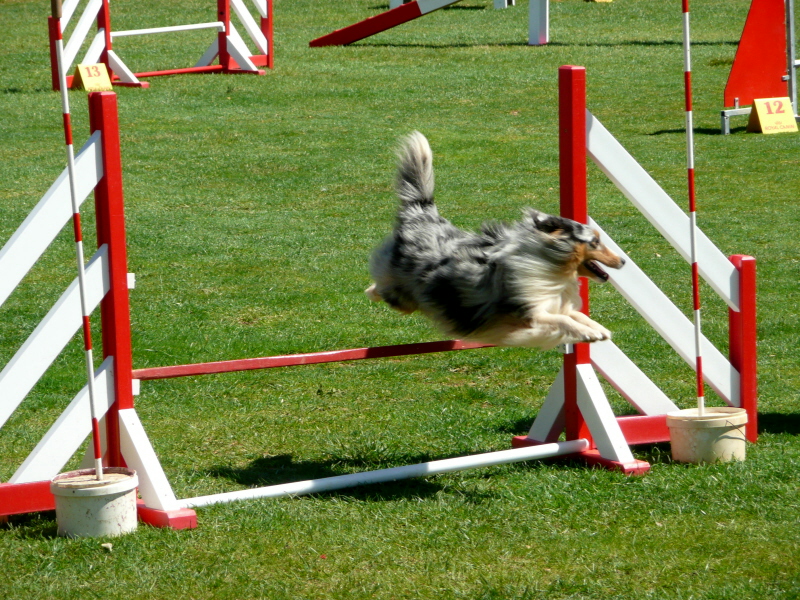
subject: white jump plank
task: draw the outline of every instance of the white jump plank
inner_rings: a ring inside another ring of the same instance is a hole
[[[226,30],[223,22],[209,22],[207,23],[202,23],[152,28],[134,30],[116,31],[112,31],[111,35],[113,39],[120,37],[136,36],[177,32],[206,29],[215,29],[219,32]]]
[[[682,256],[685,260],[690,261],[690,235],[689,218],[680,208],[596,118],[587,111],[587,150],[591,158],[605,174]],[[698,231],[697,244],[698,266],[702,277],[732,309],[739,311],[738,272],[702,231]]]
[[[67,169],[65,169],[0,251],[0,307],[73,215],[72,211]],[[79,204],[91,193],[103,175],[103,169],[101,153],[101,132],[94,132],[75,158],[76,188]]]
[[[258,11],[261,17],[267,18],[268,14],[268,9],[267,0],[253,0],[254,5]],[[271,1],[273,0],[268,0]]]
[[[102,0],[90,0],[74,29],[64,50],[64,69],[65,73],[69,73],[77,55],[83,43],[96,19],[99,12],[102,7]]]
[[[678,410],[678,408],[611,340],[590,344],[590,355],[592,364],[617,391],[643,415],[659,415]]]
[[[3,425],[66,345],[82,325],[82,315],[78,282],[76,278],[0,373],[0,428]],[[85,278],[88,308],[92,309],[97,306],[110,288],[108,273],[107,246],[103,245],[91,259],[86,268]]]
[[[10,479],[10,483],[24,483],[51,479],[57,475],[91,433],[91,414],[87,384],[76,396]],[[113,403],[113,357],[108,357],[95,373],[95,404],[97,418],[103,417]]]
[[[275,498],[325,492],[350,487],[408,479],[495,465],[512,463],[576,453],[589,449],[589,442],[584,439],[573,440],[487,453],[372,471],[250,489],[180,500],[178,502],[181,508],[189,508],[246,499],[263,498]]]
[[[693,324],[647,276],[616,244],[602,229],[596,222],[590,219],[590,224],[600,231],[603,244],[626,260],[625,266],[618,270],[609,270],[609,279],[612,284],[677,353],[694,369],[696,364]],[[705,381],[731,406],[738,406],[740,402],[740,379],[738,371],[732,367],[729,361],[703,336],[701,343],[703,359],[703,372]]]
[[[146,506],[160,510],[174,510],[179,508],[173,491],[140,421],[134,409],[119,410],[120,430],[120,449],[123,457],[128,467],[136,471],[139,481],[139,492]]]
[[[203,67],[211,65],[211,64],[218,54],[218,41],[216,38],[210,45],[204,54],[200,58],[194,66],[197,67]]]

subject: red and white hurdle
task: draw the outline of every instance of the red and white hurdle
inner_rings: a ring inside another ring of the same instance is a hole
[[[273,68],[273,0],[250,0],[257,13],[254,17],[244,0],[217,0],[217,21],[122,31],[112,31],[109,4],[109,0],[89,0],[70,34],[64,49],[64,71],[69,72],[75,64],[96,64],[102,62],[107,66],[113,84],[148,88],[149,83],[140,81],[139,78],[188,73],[238,73],[265,74],[258,67]],[[216,32],[210,45],[194,66],[146,72],[133,73],[113,48],[113,39],[124,37],[191,31],[209,29]],[[57,91],[59,85],[55,49],[58,25],[51,16],[49,20],[52,84]],[[60,27],[64,33],[77,11],[80,0],[64,0]],[[256,48],[255,54],[251,51],[231,20],[234,14]],[[76,62],[79,53],[89,35],[93,23],[97,24],[97,30],[82,59]],[[67,85],[72,86],[72,76],[67,76]],[[218,65],[212,63],[218,58]]]
[[[197,526],[194,507],[249,498],[304,494],[519,461],[568,455],[630,474],[644,474],[650,465],[633,457],[629,445],[667,441],[666,413],[678,408],[612,341],[568,347],[560,370],[528,434],[512,440],[513,449],[381,470],[184,499],[177,499],[135,410],[134,393],[143,381],[175,377],[482,348],[480,344],[451,341],[331,351],[133,370],[132,361],[129,294],[132,278],[127,271],[123,195],[115,94],[94,93],[89,95],[91,136],[75,158],[76,195],[80,203],[94,190],[99,249],[86,266],[87,301],[91,309],[100,304],[104,363],[94,372],[97,409],[105,422],[103,454],[105,464],[133,468],[139,476],[140,519],[153,525],[186,528]],[[586,157],[587,153],[684,258],[688,258],[688,218],[585,107],[585,70],[580,67],[562,67],[559,72],[560,110],[561,211],[564,216],[590,223],[601,231],[604,243],[624,257],[624,253],[587,213]],[[705,380],[729,404],[746,408],[749,416],[748,438],[756,440],[755,260],[738,255],[727,260],[700,231],[698,235],[699,272],[730,307],[730,356],[728,360],[704,338]],[[91,432],[87,388],[82,389],[6,484],[0,483],[0,516],[54,509],[49,482],[66,464]],[[71,285],[0,373],[0,428],[7,421],[82,324],[77,282]],[[67,172],[60,176],[0,252],[0,307],[71,217]],[[611,275],[612,283],[691,366],[694,357],[692,324],[627,256],[627,267]],[[601,373],[640,414],[615,418],[594,369]],[[583,309],[588,312],[588,284],[582,280]],[[566,429],[566,441],[557,441]]]
[[[462,0],[390,0],[389,10],[311,41],[308,46],[315,47],[347,45],[353,43],[454,4]],[[529,45],[540,45],[549,43],[549,0],[530,0],[529,9]],[[494,8],[501,9],[516,5],[514,0],[494,0]]]

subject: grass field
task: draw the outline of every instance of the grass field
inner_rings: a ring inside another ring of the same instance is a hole
[[[263,77],[189,75],[152,79],[150,90],[118,88],[130,265],[138,284],[131,294],[135,368],[441,339],[428,323],[367,302],[367,257],[394,221],[393,150],[399,137],[417,128],[428,136],[434,149],[439,209],[459,226],[474,228],[486,219],[515,219],[523,206],[558,212],[557,68],[565,63],[587,66],[588,107],[682,207],[686,203],[680,2],[637,0],[551,2],[551,45],[527,47],[527,2],[496,12],[488,0],[469,0],[348,47],[309,49],[309,40],[386,9],[385,0],[275,0],[276,68]],[[630,478],[578,464],[535,462],[292,499],[247,502],[198,509],[199,529],[180,532],[144,527],[104,548],[101,541],[56,538],[54,514],[15,517],[0,527],[0,598],[364,599],[787,599],[800,597],[800,368],[799,364],[800,256],[794,232],[800,228],[800,136],[793,134],[767,136],[744,133],[744,120],[734,121],[733,136],[718,135],[722,93],[748,7],[746,0],[705,0],[692,7],[699,225],[725,254],[749,254],[758,258],[760,438],[741,465],[688,466],[671,462],[668,445],[634,449],[653,469],[643,478]],[[515,349],[485,350],[144,383],[136,406],[178,498],[508,448],[511,436],[526,433],[558,369],[560,354]],[[0,64],[0,244],[5,243],[65,164],[59,98],[50,88],[45,1],[0,0],[4,37]],[[689,268],[596,168],[589,166],[590,213],[687,315],[691,306]],[[8,479],[83,383],[81,343],[77,336],[0,432],[0,482]],[[692,406],[693,374],[611,287],[592,287],[592,313],[615,333],[615,340],[680,406]],[[0,310],[0,365],[5,365],[76,273],[69,227]],[[208,31],[115,40],[117,53],[136,71],[191,66],[211,42]],[[116,30],[215,20],[214,1],[114,0],[112,19]],[[727,352],[727,308],[704,286],[704,333]],[[78,146],[88,130],[84,93],[70,92]],[[620,415],[632,409],[608,387],[609,398]],[[91,210],[84,215],[87,245],[93,245]]]

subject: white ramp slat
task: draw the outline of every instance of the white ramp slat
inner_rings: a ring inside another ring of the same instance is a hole
[[[615,344],[610,340],[590,344],[590,351],[591,363],[618,392],[643,415],[659,415],[679,409]]]
[[[138,491],[147,507],[165,511],[179,508],[177,501],[166,476],[138,417],[134,409],[119,410],[120,432],[120,451],[128,467],[136,471],[139,482]]]
[[[266,38],[261,31],[255,20],[241,0],[231,0],[231,5],[251,39],[263,55],[268,53],[268,47]]]
[[[65,0],[62,5],[62,9],[61,24],[62,32],[66,29],[78,5],[80,0]]]
[[[603,458],[625,463],[633,462],[634,458],[605,395],[595,372],[590,364],[580,364],[576,366],[577,382],[577,404],[586,423],[599,452]]]
[[[242,70],[253,71],[258,71],[258,69],[249,57],[252,54],[231,21],[229,34],[227,37],[227,45],[229,53],[237,63]]]
[[[72,216],[72,211],[67,169],[65,169],[0,251],[0,307],[2,305]],[[101,145],[101,134],[98,130],[91,136],[75,158],[76,189],[79,205],[85,200],[103,176]]]
[[[0,373],[0,428],[4,424],[77,331],[81,328],[83,322],[78,281],[76,278]],[[97,306],[110,288],[108,273],[107,246],[103,245],[87,264],[85,275],[87,305],[91,311]]]
[[[108,61],[112,71],[119,77],[121,82],[126,83],[139,84],[140,82],[134,74],[124,63],[113,50],[108,50]]]
[[[64,50],[64,73],[68,74],[82,45],[97,17],[99,12],[102,7],[102,0],[91,0],[85,9],[73,31],[67,44]]]
[[[565,395],[564,384],[564,370],[562,366],[545,399],[528,433],[527,438],[540,442],[556,442],[564,428],[565,423],[564,400]]]
[[[9,483],[24,483],[53,479],[57,475],[91,433],[91,414],[88,389],[88,384],[79,392],[11,478]],[[113,357],[108,357],[95,373],[95,404],[97,418],[103,417],[113,403],[114,394],[113,387]]]
[[[600,231],[603,244],[626,260],[625,266],[621,269],[608,271],[610,282],[680,356],[688,364],[694,369],[696,364],[696,355],[694,345],[694,325],[624,252],[615,243],[594,220],[590,219],[590,225]],[[730,406],[740,406],[740,375],[722,353],[703,336],[701,343],[704,379]]]
[[[264,498],[276,498],[326,492],[355,486],[389,482],[412,478],[429,476],[463,470],[578,453],[589,449],[589,442],[584,439],[567,441],[447,459],[392,468],[277,485],[180,500],[178,502],[181,508],[190,508],[247,499]]]
[[[587,150],[591,158],[603,172],[687,261],[691,260],[689,217],[679,207],[598,120],[587,111]],[[697,243],[698,266],[701,276],[732,309],[739,311],[738,272],[732,264],[716,247],[703,232],[698,230]]]
[[[101,55],[105,47],[105,29],[99,29],[90,46],[84,56],[80,64],[96,64],[100,62]]]

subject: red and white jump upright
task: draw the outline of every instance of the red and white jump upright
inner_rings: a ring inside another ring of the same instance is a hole
[[[587,213],[586,153],[687,262],[691,260],[690,219],[585,107],[585,69],[566,65],[559,70],[561,215],[592,225],[600,231],[603,243],[626,260],[625,268],[608,272],[612,284],[693,370],[697,368],[693,324],[621,249]],[[610,341],[573,345],[564,356],[564,364],[527,436],[513,439],[516,446],[551,442],[566,430],[566,439],[586,438],[593,442],[593,450],[582,453],[589,461],[635,473],[646,467],[631,457],[628,445],[669,441],[665,414],[679,409],[614,343]],[[729,306],[729,358],[724,357],[704,336],[701,341],[705,382],[729,405],[746,409],[748,416],[747,438],[752,442],[757,440],[756,310],[755,258],[738,254],[727,259],[700,230],[697,235],[699,273]],[[596,369],[640,414],[615,418],[597,410],[608,405],[594,370]],[[588,295],[584,281],[583,293],[584,309],[588,314]],[[602,436],[594,434],[600,421]]]
[[[176,377],[483,348],[483,345],[455,340],[370,348],[361,348],[133,370],[128,293],[134,279],[127,272],[122,178],[115,94],[89,94],[92,135],[75,158],[77,193],[80,203],[94,190],[99,249],[86,266],[86,279],[89,307],[101,306],[103,361],[95,374],[97,412],[104,417],[103,463],[107,466],[126,466],[137,471],[139,482],[139,518],[149,524],[179,528],[196,527],[194,507],[243,499],[292,496],[499,464],[569,455],[629,474],[643,474],[650,466],[634,458],[628,445],[668,440],[664,414],[677,408],[612,341],[574,345],[566,350],[563,366],[527,436],[515,437],[512,449],[393,468],[182,499],[176,498],[134,407],[134,395],[143,381]],[[585,110],[585,71],[579,67],[564,67],[559,71],[561,190],[562,215],[596,226],[607,246],[624,257],[623,252],[586,213],[586,153],[590,156],[684,257],[688,257],[688,218],[592,115]],[[704,339],[705,380],[727,403],[748,409],[748,439],[756,439],[755,260],[742,256],[725,258],[701,232],[699,236],[699,272],[730,306],[730,359],[724,357]],[[54,509],[48,482],[63,468],[91,432],[87,388],[82,389],[6,484],[0,482],[0,516]],[[0,428],[6,422],[83,323],[76,281],[72,284],[0,373]],[[0,252],[0,302],[1,306],[71,217],[70,195],[64,171]],[[612,283],[687,362],[693,361],[692,324],[627,256],[625,268],[610,274]],[[594,370],[600,372],[642,415],[615,417]],[[587,284],[583,280],[582,295],[588,313]],[[567,441],[557,441],[565,428]]]
[[[76,64],[94,64],[102,62],[107,66],[113,84],[118,85],[148,87],[140,78],[187,73],[236,73],[265,74],[258,67],[273,68],[273,0],[250,0],[259,18],[258,23],[243,0],[217,0],[217,20],[212,22],[122,31],[112,31],[109,5],[109,0],[89,0],[76,24],[72,27],[64,52],[64,70],[69,73]],[[193,67],[134,73],[119,56],[113,48],[113,42],[116,38],[188,31],[208,29],[216,32],[209,47]],[[55,48],[57,29],[54,17],[49,17],[52,84],[54,90],[59,87]],[[61,29],[66,32],[81,0],[64,0]],[[235,14],[256,49],[253,54],[231,20]],[[92,26],[96,22],[97,30],[82,59],[76,61]],[[66,78],[68,86],[72,86],[72,75]],[[212,63],[218,58],[217,65]]]
[[[461,1],[457,0],[390,0],[389,10],[313,40],[309,43],[309,47],[337,46],[350,44],[418,18]],[[529,45],[539,45],[549,43],[549,0],[530,0],[529,13]],[[502,9],[515,5],[515,0],[494,0],[494,8]]]

